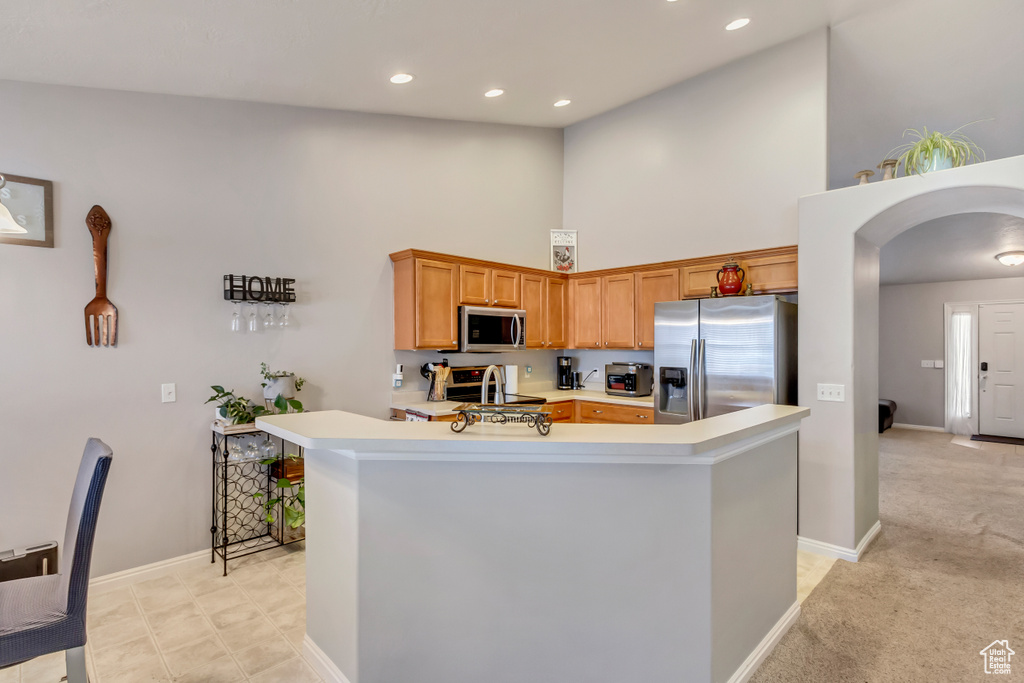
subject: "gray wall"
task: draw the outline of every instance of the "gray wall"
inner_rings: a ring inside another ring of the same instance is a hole
[[[210,406],[203,406],[211,384],[222,384],[251,397],[259,394],[259,362],[298,372],[310,381],[299,397],[312,406],[385,416],[393,370],[392,269],[388,254],[411,246],[546,268],[548,231],[561,224],[562,131],[427,120],[210,100],[0,82],[0,171],[52,180],[55,184],[56,249],[0,245],[0,314],[0,412],[5,440],[1,462],[9,480],[0,509],[0,549],[58,537],[62,533],[72,482],[86,437],[103,437],[116,453],[97,536],[94,575],[137,566],[209,547]],[[296,277],[299,302],[293,306],[293,329],[235,336],[228,330],[232,306],[221,299],[221,277],[225,272]],[[83,334],[83,306],[94,296],[91,239],[83,220],[92,204],[102,204],[112,217],[109,296],[121,313],[120,343],[117,349],[88,349]],[[160,404],[160,383],[177,383],[177,403]]]
[[[587,270],[794,244],[797,240],[797,198],[826,188],[826,117],[827,35],[823,30],[705,74],[565,129],[564,228],[579,230],[581,268]]]
[[[1018,0],[903,0],[833,26],[831,33],[829,76],[829,187],[843,187],[858,183],[853,174],[862,169],[873,169],[899,143],[906,128],[948,131],[970,122],[992,118],[964,130],[993,159],[1024,154],[1024,128],[1019,125],[1024,102],[1024,41],[1020,41],[1020,27],[1024,20],[1024,4]]]
[[[944,303],[996,301],[1010,299],[1024,299],[1024,277],[882,286],[879,302],[879,396],[897,402],[896,422],[944,428],[944,370],[921,368],[921,360],[944,359]]]

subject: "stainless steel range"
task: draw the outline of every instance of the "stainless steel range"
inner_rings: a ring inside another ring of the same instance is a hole
[[[483,379],[487,366],[466,366],[464,367],[452,367],[446,386],[446,398],[450,401],[479,403],[482,393]],[[509,404],[543,404],[547,401],[543,398],[505,393],[505,402]],[[489,403],[493,403],[497,384],[493,376],[488,382],[487,395]],[[505,366],[497,365],[502,378],[504,378]]]

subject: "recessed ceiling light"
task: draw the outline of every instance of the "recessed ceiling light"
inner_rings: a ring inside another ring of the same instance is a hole
[[[399,73],[394,75],[390,78],[390,82],[394,84],[404,84],[408,83],[414,79],[413,75],[405,73]]]
[[[553,106],[558,107],[562,107],[566,106],[571,103],[571,100],[567,99],[563,99],[556,102],[555,102]],[[674,0],[668,0],[671,1],[676,1]]]
[[[1014,266],[1024,264],[1024,251],[1010,251],[1008,252],[1004,252],[997,255],[995,257],[1000,263],[1006,266]]]
[[[733,31],[747,26],[750,22],[750,18],[741,18],[733,21],[725,26],[725,30],[729,31]]]
[[[484,93],[485,97],[491,98],[500,96],[504,93],[504,89],[496,89],[488,90],[485,94]]]

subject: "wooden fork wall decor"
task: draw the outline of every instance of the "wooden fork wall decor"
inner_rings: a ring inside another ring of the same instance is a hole
[[[95,298],[87,304],[84,310],[85,318],[87,344],[91,346],[117,346],[117,308],[106,298],[107,270],[107,247],[108,237],[111,227],[111,219],[101,206],[97,205],[92,207],[86,219],[86,223],[93,239],[96,292]]]

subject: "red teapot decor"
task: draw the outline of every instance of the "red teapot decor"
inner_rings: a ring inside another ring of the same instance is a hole
[[[745,274],[744,269],[740,267],[738,263],[734,261],[729,261],[717,272],[718,290],[722,295],[734,295],[738,293],[742,290]]]

